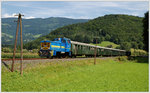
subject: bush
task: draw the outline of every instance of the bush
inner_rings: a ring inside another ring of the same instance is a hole
[[[137,49],[133,50],[135,49],[131,49],[131,56],[148,56],[148,53],[147,52],[143,50]]]
[[[34,53],[38,53],[38,49],[33,49],[32,53],[33,52]]]
[[[28,53],[28,50],[27,49],[23,49],[23,53]]]
[[[127,62],[128,61],[128,57],[126,56],[122,56],[117,58],[119,59],[117,60]]]
[[[5,47],[6,48],[2,48],[2,52],[7,53],[11,53],[12,51],[12,49]]]

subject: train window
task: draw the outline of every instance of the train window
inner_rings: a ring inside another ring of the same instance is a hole
[[[44,45],[45,44],[41,43],[42,47],[44,47]]]
[[[70,40],[67,40],[68,43],[70,43]]]
[[[83,49],[86,49],[86,46],[83,46]]]
[[[47,47],[50,47],[50,43],[47,43]]]
[[[66,43],[66,40],[62,39],[62,41],[61,39],[62,43]]]
[[[53,41],[59,41],[60,39],[61,38],[57,38],[53,39]]]
[[[91,50],[94,50],[94,47],[91,47]]]
[[[79,44],[78,48],[79,50],[81,46]]]
[[[53,39],[53,41],[58,41],[57,37],[56,39]]]
[[[76,50],[78,48],[76,44],[75,47]]]

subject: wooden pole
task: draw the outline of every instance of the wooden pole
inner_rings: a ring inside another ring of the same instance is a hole
[[[11,70],[13,73],[14,69],[14,65],[15,55],[17,42],[18,34],[19,25],[19,21],[20,21],[18,17],[17,26],[16,35],[14,47],[13,58],[12,62],[12,66]]]
[[[21,56],[20,67],[20,73],[22,76],[23,72],[23,63],[22,65],[23,57],[23,46],[22,33],[22,23],[21,14],[19,14],[20,18],[20,34],[21,46],[21,53],[20,51]]]
[[[22,33],[22,23],[21,16],[23,16],[25,15],[21,15],[19,12],[19,15],[14,15],[17,16],[18,16],[17,27],[16,33],[16,37],[15,42],[13,55],[12,66],[11,70],[13,73],[14,69],[14,65],[15,57],[17,42],[18,35],[19,25],[19,21],[20,23],[20,34],[21,46],[21,50],[20,54],[21,56],[20,69],[20,73],[22,76],[23,72],[23,68],[22,64],[23,58],[23,46]]]
[[[94,64],[95,66],[96,64],[96,60],[97,48],[97,37],[96,40],[96,44],[95,53]]]

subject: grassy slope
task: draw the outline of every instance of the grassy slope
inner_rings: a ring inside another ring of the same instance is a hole
[[[58,64],[57,62],[41,63],[34,67],[30,68],[24,70],[24,74],[21,78],[18,71],[13,72],[15,73],[8,72],[4,66],[2,66],[2,82],[1,87],[2,85],[2,91],[76,91],[74,92],[81,91],[79,92],[84,91],[82,92],[89,91],[95,91],[93,92],[102,91],[148,91],[148,65],[147,63],[136,63],[135,61],[131,62],[119,62],[115,59],[97,59],[97,65],[93,65],[93,59],[89,60],[86,59],[82,60],[78,60],[65,62],[61,62]],[[142,59],[143,62],[144,62],[148,61]]]
[[[115,47],[120,46],[112,42],[108,41],[104,41],[99,44],[96,45],[100,46],[105,47],[109,45],[110,45],[114,46],[111,48],[117,48]],[[97,44],[92,44],[92,43],[90,44],[95,45]]]
[[[38,34],[36,35],[32,36],[35,38],[36,38],[40,37],[42,34]]]
[[[6,37],[13,38],[13,36],[5,33],[2,33],[2,37]]]

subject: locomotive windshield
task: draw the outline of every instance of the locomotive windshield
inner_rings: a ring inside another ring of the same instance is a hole
[[[59,41],[60,39],[61,38],[57,38],[53,39],[53,41]]]
[[[50,42],[41,42],[41,49],[49,49],[50,45]]]

